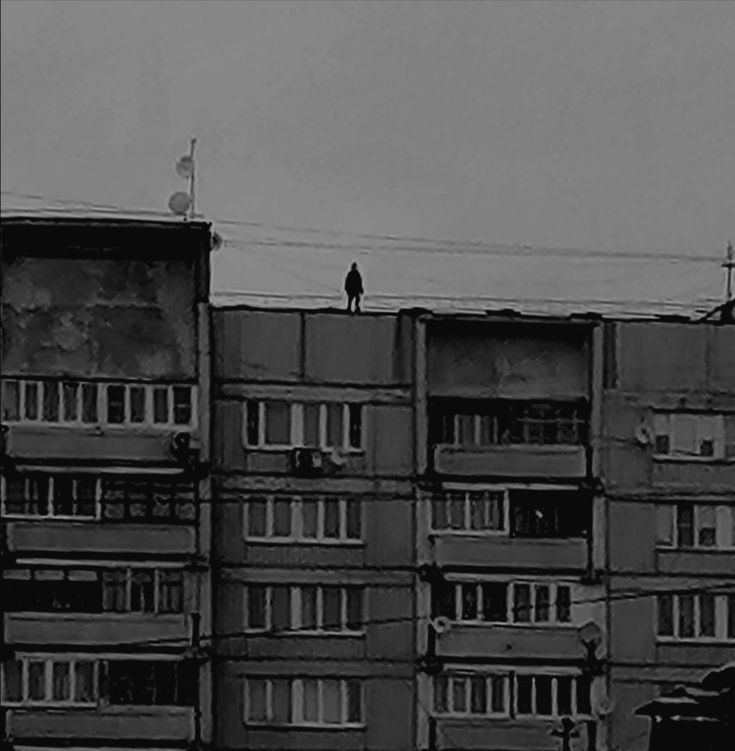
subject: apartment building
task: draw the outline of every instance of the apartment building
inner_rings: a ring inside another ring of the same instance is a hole
[[[678,684],[698,685],[705,673],[735,658],[735,327],[721,323],[630,321],[605,324],[605,367],[603,388],[604,428],[603,473],[607,499],[610,615],[611,693],[615,701],[610,747],[636,751],[648,749],[648,719],[634,716],[636,708],[674,690]]]
[[[201,223],[18,217],[2,219],[2,500],[3,612],[2,693],[4,731],[17,750],[194,748],[211,735],[210,670],[197,636],[210,631],[209,527],[209,226]]]
[[[232,307],[213,311],[214,369],[213,483],[215,498],[213,564],[215,573],[214,636],[216,728],[215,739],[217,749],[270,749],[406,751],[414,747],[414,593],[413,490],[415,412],[413,401],[414,348],[410,314],[349,316],[340,311],[276,311]]]
[[[602,667],[605,627],[601,498],[597,489],[598,385],[602,371],[600,325],[595,319],[546,319],[511,315],[451,316],[427,314],[418,321],[417,417],[417,557],[421,574],[416,591],[419,621],[417,649],[424,659],[417,683],[418,748],[557,749],[559,742],[552,734],[564,716],[573,718],[582,743],[604,741],[605,729],[600,713],[606,694]]]

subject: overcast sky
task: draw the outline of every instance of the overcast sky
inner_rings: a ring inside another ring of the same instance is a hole
[[[185,187],[173,172],[173,163],[197,136],[198,208],[207,215],[282,225],[301,225],[364,233],[392,233],[509,244],[722,256],[727,240],[735,237],[735,2],[459,2],[307,2],[127,2],[123,0],[42,3],[2,1],[1,120],[1,190],[164,210],[170,192]],[[722,294],[722,271],[676,264],[666,295]],[[258,267],[265,280],[254,281],[244,253],[227,262],[227,288],[279,287],[267,260]],[[341,274],[347,255],[324,260],[326,273]],[[248,242],[248,231],[229,228],[236,242]],[[323,280],[317,261],[305,278]],[[625,286],[625,269],[617,269],[613,284]],[[661,269],[647,263],[653,280],[661,278]],[[279,264],[295,262],[282,250]],[[541,267],[534,282],[547,279]]]

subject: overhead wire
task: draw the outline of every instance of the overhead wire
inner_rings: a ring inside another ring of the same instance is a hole
[[[735,594],[735,579],[733,581],[710,586],[701,581],[691,586],[653,587],[634,587],[627,590],[617,590],[600,596],[574,599],[570,600],[570,605],[596,604],[634,600],[660,595]],[[277,638],[293,634],[314,632],[312,628],[300,627],[278,627],[259,631],[248,629],[240,629],[229,632],[213,632],[199,637],[201,641],[213,643],[233,639],[258,639]],[[121,648],[153,647],[169,645],[173,648],[189,646],[190,637],[163,637],[130,641],[119,641],[115,646]],[[395,616],[386,618],[363,619],[362,625],[366,627],[407,623],[419,624],[425,621],[426,616]],[[238,583],[245,587],[249,585],[272,586],[309,586],[302,582],[295,584],[288,583],[266,584],[242,581]],[[273,656],[256,656],[250,655],[246,658],[256,661],[282,661],[293,657]],[[519,606],[513,606],[509,612],[516,615],[519,610],[532,612],[537,607],[532,603]],[[489,627],[512,627],[519,624],[512,622],[492,622],[476,621]],[[321,632],[321,638],[328,637],[332,631]],[[343,661],[349,658],[337,657],[335,661]],[[479,584],[484,581],[476,580],[468,583]],[[367,658],[361,657],[358,661],[365,662]],[[388,659],[380,659],[379,662],[391,661]],[[463,621],[459,620],[456,625],[461,626]],[[538,582],[529,580],[532,585]]]
[[[383,250],[393,253],[397,250],[413,250],[420,252],[452,253],[452,249],[460,249],[460,254],[501,255],[521,256],[537,254],[600,259],[613,258],[658,261],[667,260],[697,263],[721,263],[721,258],[680,253],[657,253],[642,251],[603,251],[579,248],[542,247],[524,244],[497,244],[474,240],[464,240],[395,234],[365,233],[309,227],[301,225],[284,225],[255,221],[237,220],[212,216],[206,220],[223,225],[275,230],[285,232],[299,232],[331,236],[355,238],[361,240],[381,240],[381,245],[363,248],[370,251]],[[8,195],[35,200],[44,200],[80,208],[93,208],[109,211],[159,215],[171,217],[170,213],[143,208],[122,206],[118,204],[54,198],[47,195],[12,191],[0,191],[1,195]],[[336,243],[312,243],[296,241],[279,241],[261,242],[264,246],[277,245],[282,248],[301,247],[327,249],[345,249],[354,250],[356,246]],[[441,246],[436,248],[386,245],[398,241]],[[225,238],[225,244],[236,246],[243,240]]]

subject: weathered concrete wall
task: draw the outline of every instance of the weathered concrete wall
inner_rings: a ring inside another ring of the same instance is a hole
[[[411,685],[413,669],[412,664],[388,663],[380,665],[380,677],[370,677],[371,666],[363,662],[343,662],[293,660],[289,662],[222,662],[217,679],[215,698],[222,717],[215,743],[225,747],[252,749],[258,751],[275,749],[301,751],[380,751],[408,749],[413,747],[413,691]],[[244,679],[249,675],[282,677],[301,675],[348,678],[364,678],[364,705],[367,727],[363,729],[276,727],[269,728],[247,727],[243,720],[244,694]]]
[[[735,393],[735,327],[728,327],[700,324],[652,322],[626,322],[617,324],[619,342],[617,347],[619,387],[623,391],[644,393],[654,391],[687,392],[723,392]]]
[[[551,328],[544,330],[507,326],[473,326],[457,324],[453,326],[444,323],[429,325],[427,348],[428,391],[431,395],[532,399],[579,398],[588,395],[589,359],[586,342],[581,333]]]
[[[221,309],[213,313],[216,379],[268,382],[291,382],[369,385],[373,386],[406,384],[411,380],[412,347],[411,319],[402,315],[371,315],[351,316],[343,313],[296,311],[276,311]]]
[[[2,266],[2,374],[19,375],[130,378],[190,378],[196,375],[195,277],[193,260],[164,260],[27,257],[4,259]]]

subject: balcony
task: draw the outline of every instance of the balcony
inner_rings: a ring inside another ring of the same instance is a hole
[[[90,739],[99,738],[115,739],[119,741],[176,741],[183,742],[193,738],[193,709],[188,707],[102,706],[98,709],[82,710],[78,709],[26,708],[14,708],[7,711],[6,732],[18,741],[22,742],[23,737],[43,738],[49,741],[63,741],[82,738]]]
[[[436,474],[458,477],[553,478],[566,478],[583,479],[586,474],[586,448],[581,445],[545,445],[527,444],[480,446],[459,446],[447,444],[439,444],[434,447],[433,460],[433,467]]]
[[[183,525],[109,524],[91,521],[85,522],[39,519],[39,520],[7,520],[7,542],[9,553],[16,556],[42,551],[50,555],[68,556],[70,552],[106,556],[121,554],[152,554],[158,556],[172,555],[179,557],[195,553],[196,547],[194,529]]]
[[[488,659],[502,657],[547,660],[579,660],[584,657],[585,651],[578,635],[577,628],[571,624],[565,626],[505,625],[501,624],[485,625],[455,623],[437,639],[437,656],[451,659],[460,656],[465,658]]]
[[[4,636],[6,644],[31,644],[35,646],[61,644],[77,647],[96,645],[120,645],[145,641],[159,642],[163,645],[175,646],[178,639],[181,645],[186,645],[189,633],[185,614],[123,614],[101,613],[88,614],[70,613],[6,613],[4,620]]]
[[[69,462],[87,461],[120,463],[134,461],[152,464],[173,464],[176,460],[172,447],[173,436],[179,433],[194,433],[197,427],[197,390],[190,385],[110,383],[27,379],[7,379],[2,382],[3,400],[3,422],[8,428],[5,450],[10,459]]]
[[[473,750],[482,751],[494,748],[532,749],[539,751],[559,751],[559,740],[551,735],[551,731],[560,727],[559,718],[534,718],[524,717],[519,719],[503,718],[439,718],[437,725],[439,736],[451,738],[456,747],[469,751]],[[576,742],[575,748],[587,748],[586,741],[587,732],[585,723],[581,722],[577,724],[581,737]]]
[[[519,569],[584,571],[587,566],[587,544],[583,538],[546,539],[514,538],[498,535],[475,536],[456,534],[437,533],[433,537],[434,563],[442,567],[465,566],[486,567],[490,565],[496,568]]]

